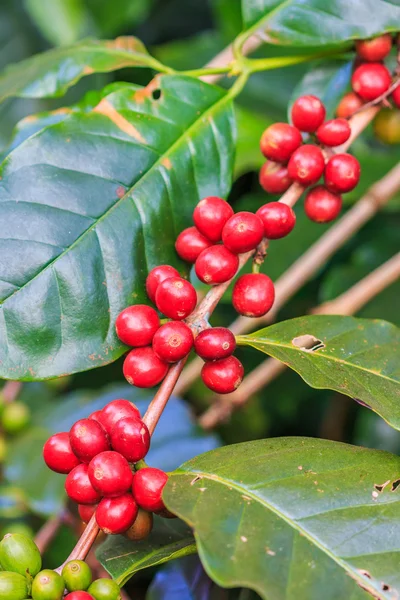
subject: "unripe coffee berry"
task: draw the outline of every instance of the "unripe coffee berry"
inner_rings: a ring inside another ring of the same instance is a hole
[[[88,464],[80,464],[71,471],[67,476],[65,483],[65,489],[68,496],[75,502],[79,504],[96,504],[101,498],[101,494],[98,493],[92,485],[88,475]]]
[[[222,232],[222,241],[226,248],[235,254],[239,254],[247,252],[256,248],[263,238],[264,232],[264,228],[262,222],[258,216],[251,212],[243,211],[237,213],[230,218],[225,225]]]
[[[81,519],[85,524],[89,523],[90,520],[96,511],[98,504],[94,504],[92,505],[78,505],[78,512]]]
[[[128,462],[135,463],[143,459],[146,455],[150,446],[150,436],[148,428],[144,422],[135,418],[126,418],[120,420],[114,427],[111,437],[111,442],[114,450],[120,453]]]
[[[28,586],[26,577],[14,572],[6,571],[0,571],[0,598],[6,600],[24,600],[28,598]]]
[[[294,126],[298,128],[300,131],[312,133],[324,122],[326,111],[324,105],[318,98],[312,95],[306,95],[298,98],[293,104],[291,112],[291,118]]]
[[[127,493],[115,498],[105,498],[100,502],[96,512],[96,520],[99,527],[102,531],[108,535],[113,534],[119,534],[123,533],[129,529],[135,521],[138,511],[138,507],[132,495]]]
[[[93,457],[100,453],[110,449],[110,447],[106,433],[102,425],[95,420],[91,419],[81,419],[74,424],[70,431],[70,441],[73,452],[82,462],[89,463]]]
[[[306,186],[316,183],[320,178],[324,170],[325,164],[324,158],[321,149],[314,145],[303,145],[294,152],[288,164],[288,173],[292,180]]]
[[[351,132],[350,126],[347,120],[338,118],[327,121],[320,126],[316,132],[316,135],[320,143],[330,147],[338,146],[346,142],[350,138]]]
[[[286,163],[292,154],[302,143],[302,137],[300,131],[295,127],[286,123],[275,123],[267,128],[262,135],[260,143],[261,152],[269,159],[281,163]]]
[[[128,417],[136,417],[140,419],[140,413],[135,404],[125,399],[117,399],[108,403],[102,410],[98,416],[97,419],[109,435],[111,435],[114,426],[120,419]]]
[[[235,275],[239,266],[239,261],[238,257],[222,245],[216,245],[204,250],[199,256],[195,264],[195,271],[198,278],[203,282],[210,285],[216,285],[227,281]]]
[[[114,580],[110,579],[101,578],[94,581],[89,587],[88,592],[97,600],[121,600],[120,588]]]
[[[65,598],[65,600],[96,600],[92,595],[85,591],[76,591],[69,593]]]
[[[367,40],[360,40],[356,41],[356,51],[359,57],[364,60],[370,62],[377,62],[382,60],[390,53],[392,46],[392,37],[390,33],[389,33]]]
[[[206,248],[212,245],[212,242],[200,233],[196,227],[189,227],[179,234],[175,243],[175,248],[179,256],[185,261],[190,263],[194,263],[201,252]]]
[[[360,178],[360,165],[357,159],[353,156],[349,154],[338,154],[331,157],[327,162],[324,175],[325,185],[331,191],[335,193],[345,193],[350,191],[356,187]]]
[[[193,346],[193,334],[190,328],[185,323],[178,321],[172,321],[161,326],[154,337],[153,342],[153,349],[156,355],[162,360],[166,362],[173,363],[183,359],[191,350]]]
[[[33,577],[39,572],[42,566],[42,561],[40,553],[34,541],[28,537],[24,535],[16,533],[9,533],[5,535],[0,543],[0,564],[4,571],[12,571],[24,576],[28,573]]]
[[[351,81],[353,90],[365,101],[372,101],[376,99],[387,91],[391,84],[391,75],[386,66],[380,63],[366,63],[359,66],[353,73]]]
[[[210,196],[205,198],[198,203],[193,214],[193,220],[198,230],[208,239],[214,242],[217,242],[221,240],[222,230],[226,222],[234,213],[232,207],[224,200],[222,198]]]
[[[83,560],[71,560],[63,567],[61,575],[64,580],[66,589],[71,592],[81,590],[86,590],[92,582],[92,573],[90,568]]]
[[[167,473],[159,469],[150,467],[146,467],[141,469],[134,474],[132,486],[132,493],[139,507],[149,512],[156,512],[164,509],[165,507],[162,497],[162,491],[168,479]]]
[[[153,526],[153,514],[144,510],[140,508],[137,516],[135,521],[131,527],[125,532],[125,536],[132,541],[140,541],[148,537],[152,530]]]
[[[400,144],[400,111],[391,109],[381,109],[374,120],[373,125],[375,136],[381,141],[386,144]]]
[[[236,342],[235,337],[229,329],[222,327],[217,327],[204,330],[195,338],[195,351],[204,361],[211,361],[226,358],[234,353],[236,346]]]
[[[145,348],[135,348],[127,355],[123,364],[123,374],[130,385],[142,388],[148,388],[158,385],[164,378],[168,370],[169,365],[158,358],[150,346]]]
[[[284,237],[292,231],[296,222],[296,217],[294,212],[291,207],[281,202],[271,202],[262,206],[256,213],[263,223],[265,236],[269,239],[279,239]]]
[[[65,589],[65,585],[62,577],[54,571],[50,570],[44,570],[37,574],[33,581],[31,593],[33,600],[62,600]]]
[[[166,316],[175,320],[181,320],[186,318],[192,313],[197,303],[197,296],[196,291],[192,284],[183,278],[177,277],[172,277],[163,281],[157,288],[155,301],[158,309]]]
[[[219,360],[211,362],[206,362],[203,367],[201,373],[202,380],[207,387],[218,394],[225,394],[234,392],[242,381],[244,374],[243,364],[234,356],[229,356],[229,357]]]
[[[43,450],[43,457],[46,464],[50,469],[58,473],[67,474],[81,462],[73,452],[70,443],[69,433],[65,432],[61,432],[50,437],[45,444]]]
[[[172,277],[180,277],[179,272],[173,267],[169,265],[161,265],[152,269],[148,275],[146,279],[146,291],[148,296],[153,303],[155,302],[155,295],[159,284],[166,279]]]
[[[266,314],[272,308],[275,297],[275,291],[273,282],[267,275],[260,273],[243,274],[235,283],[232,294],[232,303],[235,309],[239,314],[250,317],[260,317]]]
[[[363,102],[361,98],[354,92],[350,92],[345,95],[340,101],[337,107],[336,112],[336,116],[339,118],[348,118],[363,106]]]
[[[115,326],[117,335],[122,342],[128,346],[139,347],[150,345],[154,335],[160,325],[160,321],[157,313],[154,308],[146,305],[138,304],[139,305],[130,306],[123,310],[117,317]]]
[[[320,223],[326,223],[335,219],[340,213],[342,206],[342,199],[340,195],[329,191],[325,186],[320,185],[309,191],[306,197],[304,205],[305,213],[310,220]]]
[[[292,183],[292,181],[289,176],[287,167],[271,161],[267,161],[260,169],[259,178],[259,182],[261,186],[267,193],[274,194],[282,194],[289,188]]]
[[[99,492],[103,496],[111,498],[119,496],[127,492],[130,488],[132,484],[132,479],[133,475],[128,462],[120,453],[113,451],[107,451],[99,454],[93,458],[89,464],[88,471],[88,475],[93,488]]]
[[[5,405],[2,411],[1,418],[1,424],[3,431],[11,435],[15,435],[24,429],[28,424],[30,420],[30,410],[28,406],[22,402],[14,401],[13,402]]]

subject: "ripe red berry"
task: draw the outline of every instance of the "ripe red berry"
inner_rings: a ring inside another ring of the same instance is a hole
[[[304,207],[307,217],[314,222],[325,223],[332,221],[339,215],[342,207],[342,199],[340,195],[329,191],[325,186],[320,185],[310,190],[306,197]]]
[[[143,459],[146,455],[150,446],[150,436],[148,428],[144,422],[135,418],[126,418],[120,420],[114,427],[111,437],[111,443],[114,450],[118,452],[129,462],[135,463]]]
[[[189,326],[182,322],[178,321],[172,321],[161,326],[153,340],[153,349],[155,354],[162,360],[166,362],[173,363],[183,359],[192,349],[194,340],[193,338],[193,334]]]
[[[140,413],[135,404],[125,399],[116,399],[107,404],[98,415],[97,419],[109,435],[111,435],[114,426],[120,419],[128,417],[135,417],[140,419]]]
[[[267,128],[262,135],[260,143],[261,152],[269,159],[281,163],[286,163],[292,154],[302,143],[302,137],[300,131],[295,127],[286,123],[275,123]]]
[[[78,505],[78,512],[81,519],[84,523],[88,523],[93,515],[96,511],[98,504],[94,504],[92,505]]]
[[[306,95],[298,98],[293,104],[291,112],[291,118],[294,125],[296,127],[301,131],[306,132],[313,132],[324,122],[326,111],[324,105],[318,98],[312,95]]]
[[[222,394],[226,394],[235,391],[242,381],[244,373],[243,365],[241,363],[235,356],[229,356],[229,357],[219,360],[211,362],[206,362],[203,367],[201,373],[202,380],[207,387],[217,393]]]
[[[232,303],[236,311],[240,314],[250,317],[260,317],[264,315],[270,310],[273,305],[275,297],[275,291],[273,282],[267,275],[260,273],[243,274],[235,283],[232,294]]]
[[[367,40],[360,40],[356,41],[356,51],[359,57],[364,60],[370,62],[377,62],[382,60],[390,53],[392,46],[392,37],[390,33],[389,33]]]
[[[169,365],[158,358],[151,347],[137,348],[130,351],[126,357],[123,364],[123,374],[130,385],[142,388],[149,388],[158,385],[164,378],[167,373]]]
[[[239,265],[239,260],[237,256],[231,252],[223,245],[215,245],[203,251],[199,256],[195,264],[195,271],[198,278],[205,283],[212,285],[219,284],[227,281],[235,275]]]
[[[332,147],[339,146],[348,140],[351,134],[351,129],[347,120],[338,118],[327,121],[320,126],[316,132],[316,135],[320,143]]]
[[[102,410],[97,410],[90,414],[88,418],[91,420],[94,420],[104,427],[102,423],[101,422],[102,414]]]
[[[105,498],[100,502],[96,512],[96,521],[101,530],[108,535],[113,534],[121,534],[128,530],[134,522],[138,513],[138,507],[131,493],[127,493],[115,498]]]
[[[68,496],[74,501],[79,504],[96,504],[101,498],[101,496],[92,485],[88,475],[88,464],[80,464],[71,471],[67,476],[65,483],[65,489]]]
[[[206,248],[212,245],[212,242],[200,233],[196,227],[190,227],[185,229],[179,234],[175,243],[175,248],[179,256],[185,261],[190,263],[194,263],[201,252]]]
[[[398,85],[393,91],[391,97],[395,105],[399,108],[400,108],[400,85]]]
[[[237,213],[230,218],[225,225],[222,234],[222,241],[226,248],[235,254],[239,254],[247,252],[256,248],[261,241],[264,235],[264,228],[261,219],[253,213],[245,211]]]
[[[95,600],[93,596],[87,592],[85,591],[75,591],[66,595],[65,598],[67,600]]]
[[[137,471],[134,475],[133,479],[132,490],[133,495],[138,505],[143,509],[150,512],[162,511],[165,507],[162,497],[162,491],[168,479],[167,473],[159,469],[150,467],[146,467]]]
[[[150,345],[154,335],[160,325],[160,321],[157,313],[154,308],[144,305],[138,305],[130,306],[123,310],[117,317],[115,326],[117,335],[122,342],[128,346],[139,347]]]
[[[101,424],[93,419],[81,419],[74,424],[70,431],[70,442],[73,451],[83,463],[89,463],[93,457],[100,453],[110,449],[107,434]]]
[[[236,347],[236,342],[235,337],[229,329],[222,327],[217,327],[204,330],[195,338],[195,351],[204,361],[212,361],[228,357],[228,356],[232,355]]]
[[[66,432],[62,432],[51,436],[46,442],[43,449],[43,457],[46,464],[50,469],[58,473],[65,474],[69,473],[73,469],[80,464],[80,460],[74,453],[70,444],[69,434]]]
[[[189,316],[193,311],[197,303],[197,296],[196,291],[191,283],[179,277],[172,277],[165,280],[158,286],[156,294],[156,306],[164,315],[172,319],[181,320]]]
[[[133,475],[128,462],[120,453],[113,451],[105,451],[94,457],[89,464],[88,471],[88,476],[93,487],[104,497],[116,497],[125,493],[129,490],[132,483],[132,479]]]
[[[314,184],[319,180],[324,170],[325,164],[323,155],[321,149],[314,145],[303,145],[294,152],[288,164],[288,172],[291,179],[305,186]]]
[[[349,118],[352,114],[358,110],[363,106],[363,102],[361,98],[356,94],[354,92],[350,92],[345,95],[340,101],[337,107],[336,112],[336,116],[339,118]]]
[[[234,213],[232,207],[224,200],[218,197],[209,196],[205,198],[198,203],[193,214],[193,220],[198,230],[211,241],[216,242],[221,240],[222,230],[226,222]]]
[[[345,193],[350,191],[356,187],[360,178],[360,165],[357,159],[353,156],[349,154],[338,154],[331,157],[328,161],[325,169],[324,178],[326,187],[331,191],[335,193]]]
[[[259,182],[261,186],[267,193],[274,194],[282,194],[289,188],[293,181],[289,178],[287,167],[271,161],[267,161],[260,169],[259,178]]]
[[[279,239],[284,237],[292,231],[296,222],[296,217],[294,212],[291,207],[281,202],[270,202],[270,203],[263,205],[256,213],[262,221],[264,226],[264,234],[269,239]]]
[[[169,265],[161,265],[152,269],[148,275],[146,281],[146,291],[148,296],[153,303],[155,302],[155,298],[156,292],[158,285],[166,279],[172,277],[180,277],[179,272],[173,267]]]
[[[386,66],[380,63],[366,63],[359,66],[353,73],[351,81],[353,90],[365,101],[370,101],[374,100],[386,92],[389,88],[391,84],[391,76],[389,71]]]

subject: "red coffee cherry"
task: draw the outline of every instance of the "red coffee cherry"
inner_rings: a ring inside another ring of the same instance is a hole
[[[83,522],[87,524],[90,520],[93,515],[96,511],[98,504],[95,504],[91,505],[78,505],[78,512],[80,517]]]
[[[99,492],[103,497],[116,497],[125,493],[129,490],[132,483],[132,479],[133,475],[128,462],[120,453],[113,451],[107,451],[99,454],[93,458],[89,464],[88,471],[88,475],[93,488]]]
[[[311,185],[317,182],[320,178],[324,170],[325,166],[324,158],[321,149],[314,145],[303,145],[294,152],[288,164],[288,172],[291,179],[305,186]]]
[[[198,230],[211,241],[216,242],[221,240],[222,230],[226,222],[234,213],[232,207],[224,200],[222,198],[210,196],[205,198],[198,203],[193,214],[193,220]]]
[[[229,356],[229,357],[219,360],[211,362],[206,362],[203,367],[201,373],[202,380],[207,387],[218,394],[225,394],[234,392],[242,381],[244,374],[243,364],[234,356]]]
[[[89,415],[88,419],[93,420],[97,422],[104,428],[101,422],[101,420],[102,410],[99,410],[95,411]]]
[[[400,85],[398,85],[393,91],[391,97],[395,105],[399,108],[400,108]]]
[[[147,454],[150,447],[150,436],[148,428],[144,422],[135,418],[126,418],[120,420],[114,427],[111,437],[111,443],[114,450],[120,453],[128,462],[135,463],[143,459]]]
[[[174,363],[184,358],[192,349],[194,340],[192,331],[185,323],[178,321],[172,321],[161,326],[153,340],[153,352],[162,360],[169,363]]]
[[[173,267],[169,265],[161,265],[152,269],[147,277],[146,282],[146,291],[148,296],[153,303],[155,303],[155,297],[158,286],[161,283],[166,279],[172,277],[180,277],[179,272]]]
[[[80,460],[74,453],[70,444],[69,434],[66,432],[62,432],[51,436],[46,442],[43,449],[43,457],[46,464],[50,469],[58,473],[67,474],[80,464]]]
[[[313,132],[324,122],[326,111],[324,105],[318,98],[312,95],[306,95],[298,98],[293,104],[291,112],[291,118],[294,126],[298,128],[300,131],[307,132]]]
[[[370,101],[374,100],[386,92],[389,88],[391,84],[391,75],[386,66],[380,63],[365,63],[356,68],[352,76],[351,82],[353,90],[365,101]]]
[[[316,135],[320,143],[330,147],[338,146],[346,142],[350,138],[351,130],[349,123],[346,119],[332,119],[322,124],[316,131]]]
[[[95,600],[93,596],[87,592],[85,591],[75,591],[66,595],[65,598],[67,600]]]
[[[197,277],[202,281],[210,285],[220,284],[229,280],[235,275],[239,265],[239,260],[237,256],[231,252],[223,245],[215,245],[203,251],[199,256],[195,264],[195,269]]]
[[[261,153],[270,160],[282,163],[286,163],[292,154],[302,143],[302,137],[300,131],[295,127],[286,123],[275,123],[267,128],[262,135],[260,143]]]
[[[281,202],[270,202],[270,203],[263,205],[256,213],[262,221],[264,226],[264,234],[269,239],[279,239],[284,237],[292,231],[296,222],[296,217],[294,212],[291,207]]]
[[[184,319],[190,315],[196,307],[197,301],[197,296],[196,291],[191,283],[179,277],[172,277],[165,280],[158,286],[156,294],[156,305],[160,312],[171,319],[180,320]]]
[[[320,185],[309,191],[306,197],[304,206],[305,212],[309,219],[315,222],[322,223],[326,223],[335,219],[340,213],[342,206],[342,199],[340,195],[329,191],[325,186]]]
[[[83,463],[89,463],[93,457],[100,453],[110,449],[107,434],[101,424],[92,419],[81,419],[74,424],[69,433],[71,446],[73,451]]]
[[[263,238],[264,232],[263,224],[260,218],[253,213],[245,211],[237,213],[230,218],[225,225],[222,234],[222,241],[226,248],[235,254],[239,254],[247,252],[256,248]]]
[[[331,191],[335,193],[345,193],[350,191],[356,187],[360,178],[360,165],[357,159],[353,156],[349,154],[338,154],[331,157],[328,161],[325,169],[324,178],[326,187]]]
[[[151,344],[154,335],[160,325],[160,321],[157,313],[154,308],[144,305],[138,305],[130,306],[123,310],[117,317],[115,325],[118,338],[126,345],[136,347],[146,346]]]
[[[377,62],[382,60],[390,53],[392,46],[392,35],[388,33],[368,40],[360,40],[356,41],[356,51],[359,57],[364,60],[370,62]]]
[[[196,227],[190,227],[185,229],[179,234],[175,243],[175,248],[179,256],[185,261],[190,263],[194,263],[201,252],[206,248],[212,245],[212,242],[209,240],[198,231]]]
[[[116,399],[107,404],[98,415],[97,419],[109,435],[111,435],[114,426],[120,419],[128,417],[135,417],[140,419],[140,413],[135,404],[125,399]],[[88,418],[94,417],[92,416]]]
[[[139,507],[149,512],[154,512],[163,510],[165,507],[162,497],[162,491],[168,479],[167,473],[157,468],[148,467],[139,470],[134,474],[132,488],[133,495]]]
[[[195,338],[195,351],[204,361],[212,361],[228,357],[235,351],[236,345],[235,337],[229,329],[222,327],[217,327],[204,330]]]
[[[275,297],[275,291],[273,282],[267,275],[260,273],[243,274],[235,283],[232,294],[232,303],[236,311],[240,314],[250,317],[260,317],[266,314],[272,308]]]
[[[163,380],[168,370],[169,365],[158,358],[150,346],[145,348],[135,348],[127,355],[123,364],[123,373],[129,384],[137,387],[144,388],[154,387]]]
[[[271,161],[267,161],[260,169],[259,178],[259,182],[261,186],[267,193],[274,194],[282,194],[289,188],[293,181],[289,178],[287,167]]]
[[[364,104],[362,100],[358,95],[353,92],[350,92],[345,95],[340,101],[336,110],[336,116],[339,118],[348,118],[354,113],[361,108]]]
[[[88,464],[80,464],[71,471],[67,476],[65,483],[65,489],[68,496],[75,502],[79,504],[94,504],[100,501],[101,496],[92,485],[88,475]]]
[[[113,534],[121,534],[128,530],[133,525],[138,513],[138,507],[131,493],[127,493],[115,498],[105,498],[100,502],[96,511],[96,520],[99,527],[102,531],[108,535]]]

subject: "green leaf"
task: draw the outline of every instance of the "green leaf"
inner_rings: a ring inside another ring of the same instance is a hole
[[[25,0],[24,5],[29,15],[39,29],[42,34],[51,44],[58,45],[65,45],[74,43],[87,32],[89,17],[83,0],[39,0]]]
[[[197,549],[192,532],[185,523],[178,519],[163,519],[155,515],[153,530],[148,538],[139,542],[133,542],[122,536],[109,536],[106,542],[96,552],[97,559],[119,585],[123,585],[137,572],[143,569],[162,564],[174,559],[196,553]]]
[[[368,38],[386,31],[397,31],[400,18],[400,7],[398,2],[389,2],[385,0],[353,0],[347,3],[340,0],[306,0],[242,0],[242,10],[245,27],[263,31],[266,35],[269,42],[282,45],[303,46],[320,46],[337,45],[349,40]]]
[[[368,600],[370,594],[379,599],[394,600],[400,592],[400,575],[398,567],[400,547],[399,457],[386,453],[324,440],[305,438],[277,438],[270,440],[261,440],[229,446],[209,452],[186,463],[171,475],[163,494],[167,506],[193,527],[201,561],[210,577],[223,587],[245,586],[257,591],[261,597],[270,600],[333,600],[348,598],[352,600]]]
[[[179,231],[190,224],[193,208],[200,198],[209,195],[226,196],[232,177],[235,127],[231,101],[224,91],[189,77],[163,76],[146,89],[128,85],[104,98],[92,111],[74,112],[61,122],[44,128],[27,139],[8,155],[0,167],[0,215],[2,226],[0,251],[0,377],[27,380],[48,378],[89,369],[110,363],[127,350],[117,339],[114,330],[115,318],[122,308],[132,303],[147,302],[144,283],[148,271],[158,264],[173,264],[182,270],[186,268],[175,253],[174,242]]]
[[[236,149],[235,170],[235,178],[239,177],[245,173],[254,170],[258,170],[266,160],[260,152],[259,144],[260,138],[263,132],[273,121],[267,119],[263,116],[247,109],[236,104],[235,109],[238,131],[238,140]]]
[[[386,321],[361,319],[345,316],[329,316],[316,315],[292,319],[271,326],[247,336],[239,336],[237,340],[239,344],[249,345],[283,362],[296,371],[310,386],[321,389],[332,389],[356,399],[377,413],[396,429],[400,429],[400,363],[398,359],[400,347],[400,330]]]

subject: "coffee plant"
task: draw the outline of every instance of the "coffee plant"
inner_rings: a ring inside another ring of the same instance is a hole
[[[400,0],[276,0],[215,0],[208,2],[56,1],[49,3],[30,0],[0,6],[3,72],[0,76],[2,141],[0,179],[0,377],[4,380],[0,398],[0,600],[85,600],[261,598],[269,600],[399,599],[400,595],[400,336],[398,312],[399,276]],[[5,53],[9,40],[20,40],[17,52]]]

